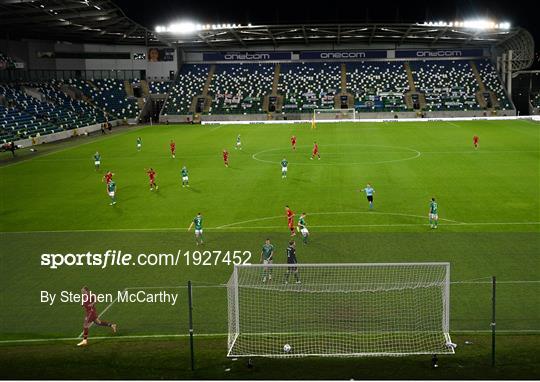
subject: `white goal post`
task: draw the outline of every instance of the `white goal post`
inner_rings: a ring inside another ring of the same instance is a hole
[[[356,120],[356,111],[354,108],[338,109],[330,108],[332,109],[313,109],[313,118],[315,121],[324,120]]]
[[[321,356],[347,357],[360,356],[397,356],[419,354],[453,354],[454,349],[449,332],[449,307],[450,263],[369,263],[365,264],[298,264],[292,269],[288,264],[256,265],[236,265],[228,283],[228,357],[288,357]]]

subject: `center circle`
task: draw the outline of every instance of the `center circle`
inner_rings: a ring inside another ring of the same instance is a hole
[[[310,160],[312,146],[305,145],[296,147],[296,150],[292,150],[290,146],[282,148],[267,149],[251,155],[253,159],[264,163],[279,164],[285,157],[290,164],[297,165],[351,165],[380,164],[407,161],[420,157],[421,152],[411,148],[406,147],[379,145],[357,144],[329,144],[320,146],[321,161],[316,159]]]

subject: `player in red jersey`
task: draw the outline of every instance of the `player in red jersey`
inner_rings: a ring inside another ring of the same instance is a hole
[[[321,159],[320,157],[319,150],[317,142],[314,142],[314,144],[311,158],[309,159],[313,160],[314,157],[317,156],[319,161]]]
[[[117,330],[117,324],[105,321],[99,319],[95,306],[96,300],[96,295],[91,293],[88,288],[89,287],[84,286],[81,290],[82,300],[82,305],[85,311],[85,316],[83,324],[83,340],[76,345],[79,346],[88,346],[88,333],[89,329],[92,324],[96,324],[97,326],[101,326],[110,327],[115,334]]]
[[[292,135],[294,136],[291,136],[291,141],[292,149],[295,150],[296,150],[296,143],[297,139],[296,136]]]
[[[291,236],[295,236],[296,235],[294,227],[294,212],[288,207],[290,206],[285,206],[286,215],[287,217],[287,221],[288,227],[291,232]]]
[[[112,179],[113,175],[115,174],[110,171],[107,171],[103,177],[102,181],[103,180],[108,185]]]
[[[150,170],[146,170],[147,175],[149,176],[150,188],[151,191],[159,189],[158,188],[158,186],[155,181],[156,172],[155,171],[153,168],[148,169]]]
[[[223,151],[223,158],[225,167],[228,167],[229,164],[228,161],[229,154],[227,150],[225,148]]]
[[[479,145],[479,138],[476,134],[474,137],[473,135],[473,145],[476,151],[478,149]]]
[[[170,145],[170,149],[172,157],[173,158],[175,158],[175,153],[176,145],[174,141],[175,140],[171,140]]]

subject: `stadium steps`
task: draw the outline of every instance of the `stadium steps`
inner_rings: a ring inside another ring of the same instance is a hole
[[[500,104],[495,93],[492,91],[487,89],[482,78],[475,62],[471,60],[469,63],[473,72],[475,77],[478,84],[479,90],[476,94],[477,101],[480,107],[484,108],[488,109],[492,111],[500,107]],[[487,104],[484,95],[485,92],[489,92],[489,96],[491,101],[492,106],[491,108],[487,108]]]
[[[347,64],[343,63],[341,65],[341,92],[345,93],[347,90],[347,70],[346,65]]]
[[[426,105],[426,101],[425,94],[420,92],[416,92],[416,87],[414,82],[414,78],[410,67],[409,62],[405,62],[404,65],[407,74],[407,78],[410,90],[405,95],[405,102],[408,109],[414,110],[413,95],[417,93],[420,106],[420,110],[424,110]]]
[[[205,98],[203,113],[208,113],[212,104],[212,100],[208,93],[209,88],[215,73],[216,66],[211,64],[201,95],[197,95],[193,97],[192,102],[190,108],[190,112],[194,113],[194,121],[197,123],[200,117],[197,112],[195,114],[197,102],[199,98]]]
[[[273,83],[272,86],[272,91],[271,95],[277,95],[277,91],[279,83],[280,77],[281,67],[280,63],[277,63],[275,66]]]
[[[85,80],[85,82],[95,90],[97,91],[101,90],[90,80]]]
[[[140,82],[143,95],[144,98],[148,97],[150,95],[150,91],[148,83],[146,80],[141,80]]]
[[[410,67],[409,62],[405,62],[404,65],[406,71],[409,87],[410,91],[412,92],[416,92],[416,88],[412,72]]]
[[[208,94],[208,90],[212,81],[215,72],[216,66],[214,65],[212,65],[209,70],[208,76],[206,80],[205,84],[203,88],[202,96],[206,97]]]
[[[133,87],[130,81],[126,80],[124,82],[124,88],[127,96],[130,97],[134,97],[134,94]]]
[[[347,67],[345,63],[341,63],[341,75],[340,92],[335,95],[334,100],[334,109],[341,109],[341,96],[347,96],[347,108],[354,108],[354,95],[348,91],[347,76]]]
[[[469,63],[470,65],[477,82],[479,87],[479,91],[484,92],[486,89],[482,79],[476,65],[474,61],[470,60]]]
[[[272,85],[271,93],[265,96],[263,100],[262,108],[265,113],[268,113],[268,118],[272,120],[272,113],[269,109],[269,102],[270,96],[277,96],[276,103],[275,112],[281,112],[283,103],[283,96],[279,95],[277,89],[278,89],[279,81],[280,77],[281,67],[280,63],[276,63],[274,67],[274,75]]]

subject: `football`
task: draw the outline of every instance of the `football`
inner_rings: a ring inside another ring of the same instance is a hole
[[[292,349],[290,345],[289,344],[285,344],[283,347],[283,349],[285,353],[289,353],[291,350]]]

